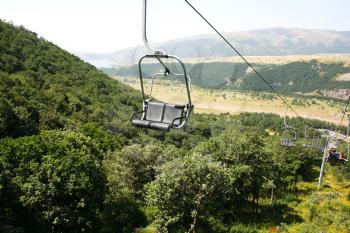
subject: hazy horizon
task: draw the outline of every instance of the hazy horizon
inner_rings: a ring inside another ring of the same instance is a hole
[[[300,30],[321,31],[325,31],[346,32],[350,32],[350,28],[349,30],[338,30],[323,28],[306,28],[286,27],[270,27],[268,28],[259,28],[246,30],[228,31],[222,31],[223,34],[228,33],[238,33],[242,32],[259,31],[277,29],[281,28],[282,29],[295,29]],[[209,32],[207,33],[199,34],[186,36],[177,38],[172,38],[167,40],[154,42],[157,44],[160,44],[168,42],[177,41],[183,39],[184,39],[203,36],[219,36],[214,32]],[[84,51],[82,52],[78,51],[79,54],[107,54],[114,53],[114,52],[126,50],[141,46],[144,46],[143,41],[139,41],[141,42],[138,44],[122,48],[112,51],[100,52],[96,52]]]
[[[73,53],[107,53],[135,46],[142,44],[141,29],[141,18],[142,0],[105,0],[97,1],[89,0],[85,1],[81,0],[70,1],[66,0],[5,0],[0,9],[0,18],[12,22],[16,25],[21,25],[63,48]],[[232,32],[282,27],[286,28],[319,29],[342,31],[350,31],[350,16],[347,11],[350,7],[350,1],[344,0],[321,0],[316,2],[311,0],[297,0],[291,1],[267,0],[263,2],[258,0],[233,1],[227,0],[220,0],[215,2],[207,0],[192,0],[191,3],[196,7],[222,32]],[[149,8],[149,17],[148,21],[149,41],[153,43],[204,34],[213,34],[212,30],[191,10],[183,0],[172,1],[148,0]]]

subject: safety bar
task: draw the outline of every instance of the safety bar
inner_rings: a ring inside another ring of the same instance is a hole
[[[141,113],[144,114],[146,110],[142,110],[144,111],[133,112],[132,116],[130,120],[131,123],[132,121],[136,115],[141,114]]]

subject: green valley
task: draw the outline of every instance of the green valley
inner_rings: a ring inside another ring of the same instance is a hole
[[[289,94],[294,93],[301,93],[320,92],[329,90],[350,89],[350,83],[343,78],[337,78],[350,73],[350,66],[348,66],[348,58],[336,63],[322,60],[316,60],[304,61],[301,57],[300,61],[293,61],[280,64],[268,63],[262,62],[253,64],[262,76],[276,89],[280,92]],[[246,64],[239,62],[235,58],[235,62],[223,61],[216,61],[188,63],[189,76],[191,77],[193,84],[203,88],[218,89],[224,88],[230,90],[258,91],[269,92],[271,91],[267,85],[254,74]],[[116,68],[103,68],[101,69],[111,76],[132,77],[137,77],[137,65],[132,66],[127,66]],[[155,64],[147,64],[145,70],[145,75],[147,78],[151,74],[160,69],[159,65]],[[168,65],[175,70],[178,69],[171,64]],[[266,58],[268,61],[273,62],[273,59]],[[258,60],[257,57],[252,60]]]
[[[350,228],[350,201],[349,178],[350,164],[339,166],[327,164],[323,187],[317,190],[316,185],[322,153],[317,149],[303,147],[303,135],[305,124],[318,128],[324,128],[345,132],[346,128],[336,124],[338,120],[328,120],[329,114],[322,119],[310,119],[298,117],[288,117],[288,122],[295,127],[298,133],[297,146],[290,148],[280,147],[280,138],[283,120],[278,113],[282,109],[281,102],[278,111],[247,112],[243,110],[231,115],[227,110],[213,113],[205,110],[204,102],[215,99],[222,104],[239,98],[248,102],[258,101],[257,107],[275,100],[275,96],[266,92],[265,87],[257,82],[242,64],[221,63],[199,64],[189,64],[194,85],[194,96],[205,100],[191,117],[188,127],[183,130],[173,130],[168,133],[132,127],[129,121],[133,112],[142,109],[140,93],[136,88],[135,67],[125,67],[118,70],[118,75],[122,75],[127,80],[114,80],[96,68],[23,27],[0,21],[0,232],[13,233],[64,233],[68,232],[117,233],[195,232],[200,233],[307,232],[348,232]],[[340,63],[328,64],[312,61],[290,63],[282,66],[269,64],[257,66],[276,87],[283,87],[289,101],[300,108],[317,106],[314,111],[332,111],[340,115],[345,102],[326,98],[297,96],[296,91],[306,93],[327,88],[349,88],[347,81],[333,79],[338,75],[349,73],[349,67]],[[168,79],[155,88],[166,88],[170,92],[180,92]],[[310,76],[309,84],[300,90],[301,77]],[[286,71],[286,79],[281,81],[278,73]],[[152,64],[148,64],[148,72],[157,68]],[[237,85],[241,79],[248,80],[239,84],[240,92]],[[201,77],[195,74],[203,70]],[[230,85],[224,86],[228,78]]]
[[[243,91],[224,89],[208,89],[192,86],[192,100],[195,106],[195,113],[213,113],[217,114],[224,113],[228,113],[235,115],[245,112],[256,113],[272,113],[280,115],[282,118],[285,114],[285,105],[281,99],[274,93]],[[310,96],[298,94],[300,95],[285,95],[284,97],[293,108],[297,111],[298,115],[305,118],[314,119],[340,124],[341,122],[343,110],[346,105],[345,101],[323,97],[315,95]],[[152,85],[151,80],[146,80],[144,84],[145,92],[149,94],[152,86],[152,97],[165,102],[172,103],[183,104],[186,100],[184,85],[180,82],[155,79]],[[136,89],[140,90],[140,83],[138,78],[130,77],[113,77],[118,80]],[[291,117],[298,117],[290,111],[286,114]]]

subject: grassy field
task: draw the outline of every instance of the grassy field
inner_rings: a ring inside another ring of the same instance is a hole
[[[290,207],[302,218],[302,222],[293,224],[288,227],[288,232],[293,232],[297,233],[302,232],[318,232],[341,233],[348,233],[350,229],[346,229],[342,226],[345,221],[349,222],[349,219],[341,219],[350,209],[350,201],[349,197],[350,193],[350,183],[341,179],[337,174],[337,166],[331,166],[330,164],[326,164],[326,168],[321,190],[316,188],[317,176],[308,182],[302,182],[298,184],[298,199],[295,203],[290,203]],[[316,167],[314,172],[318,174],[320,168]],[[310,226],[314,226],[316,225],[321,229],[310,228]]]
[[[261,233],[283,232],[294,233],[348,233],[350,229],[347,229],[343,226],[350,221],[350,219],[344,219],[344,216],[348,216],[350,208],[350,201],[349,197],[350,193],[350,182],[342,180],[337,174],[338,166],[333,166],[327,163],[325,169],[322,185],[320,189],[317,188],[317,184],[321,160],[319,160],[314,164],[308,180],[299,182],[296,187],[295,193],[284,199],[283,203],[288,203],[289,213],[290,214],[282,215],[279,220],[279,224],[263,224],[257,227]],[[265,204],[272,202],[269,200],[264,200]],[[273,216],[270,221],[274,220],[276,222]]]
[[[347,74],[345,74],[340,76],[335,80],[340,81],[350,81],[350,73],[349,73]]]
[[[251,93],[246,93],[224,90],[206,90],[194,86],[191,93],[192,101],[195,106],[195,112],[200,113],[223,113],[238,114],[244,112],[274,113],[284,117],[286,106],[275,94]],[[285,98],[297,112],[299,116],[312,119],[316,119],[330,122],[340,124],[342,116],[342,110],[345,106],[341,104],[330,101],[315,99],[300,100],[290,97],[285,97]],[[156,80],[153,86],[152,96],[157,99],[164,101],[164,102],[177,104],[186,103],[187,97],[184,85],[178,82],[165,81]],[[140,84],[138,78],[130,78],[114,77],[117,79],[127,84],[136,89],[140,89]],[[150,94],[150,80],[145,80],[145,92]],[[292,117],[297,116],[292,112],[290,111],[286,113]]]

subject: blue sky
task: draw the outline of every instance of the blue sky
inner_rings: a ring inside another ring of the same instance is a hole
[[[141,14],[142,0],[1,0],[0,18],[18,25],[22,25],[35,32],[41,36],[72,52],[109,52],[128,47],[142,44],[141,29]],[[311,29],[321,29],[350,30],[350,0],[344,0],[215,0],[190,0],[220,31],[235,31],[275,27],[293,27]],[[211,29],[187,6],[184,0],[149,0],[149,41],[156,42],[199,34],[212,33]]]

